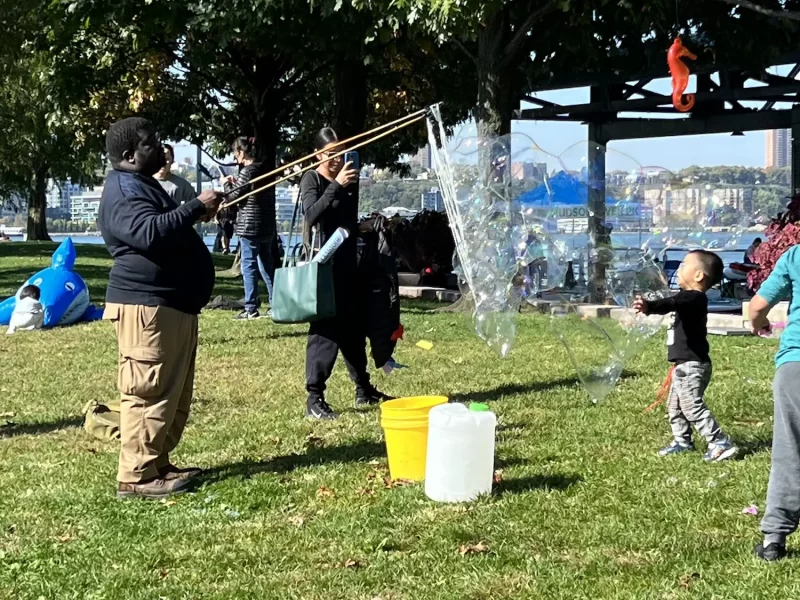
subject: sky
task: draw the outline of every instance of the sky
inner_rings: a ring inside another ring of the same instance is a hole
[[[704,166],[728,165],[732,166],[765,167],[765,132],[746,132],[744,136],[733,136],[729,134],[618,141],[609,143],[607,150],[607,168],[611,170],[615,168],[627,169],[631,164],[652,167],[660,167],[674,171],[693,165]],[[512,127],[513,132],[523,134],[552,156],[547,161],[552,167],[559,162],[555,157],[561,156],[561,163],[570,169],[578,167],[586,146],[587,128],[579,123],[515,121]],[[589,94],[588,87],[535,94],[539,98],[560,104],[579,104],[588,102]],[[196,148],[187,144],[178,144],[176,148],[177,159],[181,161],[188,156],[194,161],[196,156]],[[667,94],[671,93],[670,80],[664,79],[652,83],[646,87],[653,91]],[[791,66],[782,66],[771,69],[773,73],[785,75]],[[519,160],[544,160],[543,156],[529,156]],[[536,108],[528,103],[523,103],[521,108]],[[695,90],[693,80],[687,92]],[[204,158],[204,164],[208,164],[210,159]],[[749,81],[748,86],[757,85]]]
[[[613,168],[612,163],[617,163],[622,167],[623,160],[614,160],[614,152],[624,153],[643,166],[656,166],[675,171],[692,165],[705,166],[721,165],[759,167],[765,167],[765,132],[746,132],[744,136],[732,136],[728,134],[613,141],[607,147],[607,161],[609,170]],[[564,162],[568,168],[574,167],[577,155],[587,139],[587,127],[578,123],[543,121],[515,121],[511,131],[523,133],[534,140],[536,144],[548,152],[557,156],[568,151],[564,156]],[[537,97],[564,105],[588,103],[589,88],[577,89],[537,94]],[[668,84],[664,90],[662,86],[648,86],[654,91],[669,93]],[[536,108],[525,102],[522,108]]]

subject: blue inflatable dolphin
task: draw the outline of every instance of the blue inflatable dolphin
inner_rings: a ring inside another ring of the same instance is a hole
[[[28,285],[36,285],[41,290],[40,301],[44,309],[44,327],[52,327],[71,324],[81,321],[90,321],[100,319],[103,311],[89,303],[89,293],[85,282],[73,269],[76,258],[76,251],[72,240],[68,238],[53,252],[51,266],[33,275],[21,286],[16,295],[0,303],[0,325],[8,325],[22,288]]]

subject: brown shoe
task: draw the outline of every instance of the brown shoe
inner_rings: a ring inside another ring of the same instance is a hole
[[[163,499],[173,495],[184,493],[190,487],[190,481],[183,479],[174,479],[168,480],[164,478],[156,478],[145,482],[129,483],[118,482],[117,498],[131,498],[136,497],[152,499]]]
[[[159,476],[167,481],[176,479],[187,480],[191,479],[201,474],[202,472],[201,468],[191,467],[182,469],[171,464],[159,470]]]

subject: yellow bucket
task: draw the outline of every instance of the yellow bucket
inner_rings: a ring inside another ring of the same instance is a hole
[[[386,443],[390,474],[392,480],[403,479],[421,482],[425,477],[428,430],[428,413],[435,406],[447,403],[449,398],[440,396],[422,396],[394,400],[383,403],[381,407],[381,424],[383,428]]]

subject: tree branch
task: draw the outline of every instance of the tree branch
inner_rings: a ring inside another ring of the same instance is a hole
[[[241,104],[245,101],[235,93],[227,86],[209,72],[205,72],[192,65],[182,56],[178,52],[173,52],[172,57],[181,67],[185,72],[194,74],[206,80],[209,85],[214,87],[216,91],[229,100]]]
[[[328,60],[316,66],[309,71],[299,71],[287,80],[276,86],[278,91],[284,96],[288,96],[292,94],[302,85],[313,79],[318,75],[323,72],[330,69],[334,65],[334,60]]]
[[[475,63],[477,64],[477,58],[461,41],[454,37],[454,41],[458,48],[462,50],[467,57]]]
[[[502,66],[506,66],[515,60],[524,47],[528,34],[538,20],[547,14],[556,10],[557,6],[556,2],[551,1],[541,7],[537,10],[531,12],[527,18],[514,34],[514,36],[509,42],[504,50],[504,57],[501,63]]]
[[[765,16],[777,18],[783,18],[800,21],[800,11],[779,10],[769,9],[749,0],[716,0],[732,6],[743,8],[760,14]]]

